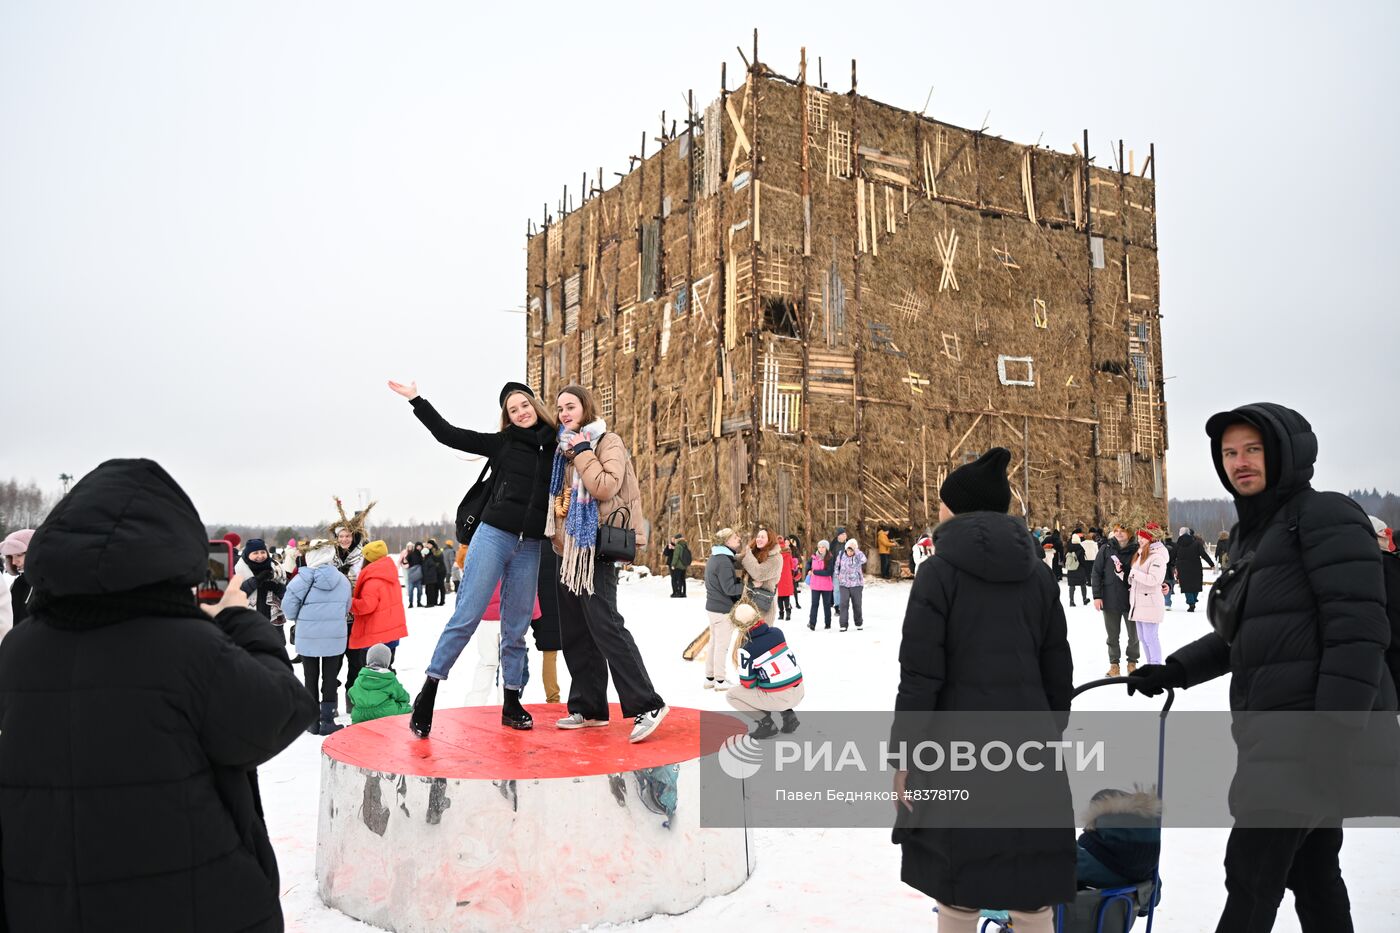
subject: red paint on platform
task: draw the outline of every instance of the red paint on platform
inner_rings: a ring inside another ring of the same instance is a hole
[[[360,768],[388,773],[455,779],[518,780],[578,777],[632,771],[691,760],[715,752],[726,737],[747,731],[743,722],[720,713],[709,713],[702,747],[699,709],[672,707],[666,719],[647,740],[633,745],[627,740],[635,722],[622,716],[619,705],[612,704],[609,726],[568,730],[558,729],[553,723],[569,713],[563,704],[527,706],[536,722],[533,730],[517,731],[500,725],[500,706],[438,709],[429,739],[419,739],[409,730],[408,715],[388,717],[344,728],[323,740],[322,751],[328,757]],[[732,731],[722,727],[732,721]]]

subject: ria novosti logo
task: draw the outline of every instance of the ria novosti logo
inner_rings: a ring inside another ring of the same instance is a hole
[[[945,744],[929,741],[912,744],[879,742],[872,769],[858,741],[778,741],[774,743],[774,770],[828,773],[852,770],[859,772],[915,769],[927,772],[1001,772],[1012,770],[1035,773],[1043,770],[1084,772],[1105,770],[1105,743],[1099,740],[1091,744],[1078,741],[1024,742],[1016,746],[998,740],[979,744],[969,741],[952,741]],[[722,771],[731,778],[742,781],[753,777],[760,770],[764,757],[763,745],[747,734],[728,736],[715,754]]]
[[[725,774],[736,780],[746,780],[754,776],[760,768],[763,755],[759,742],[747,734],[728,736],[716,754],[718,763]]]

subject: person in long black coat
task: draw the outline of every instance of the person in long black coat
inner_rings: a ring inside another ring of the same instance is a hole
[[[1176,578],[1188,606],[1188,612],[1194,612],[1200,593],[1203,588],[1203,560],[1210,568],[1215,566],[1202,541],[1187,529],[1183,528],[1176,542]]]
[[[1227,899],[1217,930],[1270,930],[1285,887],[1293,889],[1303,930],[1351,930],[1350,903],[1339,865],[1341,818],[1400,814],[1400,731],[1395,722],[1396,686],[1383,661],[1390,638],[1381,561],[1369,520],[1358,505],[1339,493],[1314,491],[1310,485],[1318,440],[1303,415],[1280,405],[1263,402],[1220,413],[1207,421],[1216,473],[1233,496],[1240,521],[1231,533],[1231,561],[1241,567],[1248,558],[1247,599],[1234,629],[1213,618],[1217,630],[1174,652],[1163,665],[1144,665],[1130,678],[1130,688],[1152,696],[1168,687],[1192,687],[1228,673],[1238,764],[1228,797],[1236,821],[1225,855]],[[1282,718],[1247,715],[1264,711],[1317,711],[1317,715]]]
[[[214,618],[197,607],[192,588],[204,578],[208,557],[205,529],[187,495],[161,467],[150,460],[112,460],[95,468],[64,497],[34,535],[27,569],[34,588],[31,620],[0,643],[0,832],[3,836],[1,929],[54,933],[91,930],[282,931],[277,865],[262,813],[255,768],[292,743],[316,717],[315,703],[295,675],[270,622],[246,606],[246,596],[233,584]]]
[[[896,704],[895,742],[903,739],[901,722],[917,719],[916,712],[1010,711],[1041,712],[1057,734],[1067,722],[1072,685],[1072,661],[1057,587],[1022,520],[1006,514],[1011,495],[1006,473],[1010,452],[995,447],[978,460],[951,472],[940,491],[940,523],[935,533],[935,554],[919,568],[908,603],[899,655],[902,670]],[[900,817],[892,839],[902,846],[902,881],[938,900],[942,914],[952,917],[981,906],[1011,909],[1018,929],[1050,928],[1049,907],[1074,899],[1076,854],[1073,815],[1066,776],[1049,769],[1037,778],[1036,803],[1058,820],[1059,828],[1013,829],[936,828]],[[899,796],[920,774],[902,772],[895,789]]]

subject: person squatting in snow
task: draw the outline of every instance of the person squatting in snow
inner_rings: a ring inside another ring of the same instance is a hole
[[[539,543],[546,535],[546,514],[549,510],[549,482],[554,453],[555,421],[527,385],[508,381],[497,396],[501,411],[499,432],[479,432],[450,425],[418,391],[415,383],[389,383],[389,388],[409,401],[418,420],[445,446],[489,458],[492,474],[491,486],[467,552],[455,607],[439,638],[414,704],[409,728],[422,739],[430,735],[438,688],[471,640],[498,584],[501,592],[501,659],[505,682],[501,725],[523,731],[533,727],[533,718],[519,701],[528,676],[525,638],[538,585]],[[425,576],[431,566],[442,572],[441,555],[424,557]],[[465,517],[460,512],[470,505],[465,498],[459,511],[459,525]]]
[[[782,733],[793,733],[800,724],[794,710],[804,697],[803,674],[795,654],[781,630],[770,626],[751,603],[741,602],[732,610],[733,626],[744,635],[739,650],[739,683],[726,691],[726,701],[737,710],[756,720],[756,725],[750,736],[756,739],[764,739]],[[772,718],[773,711],[781,713],[782,723],[779,727]],[[721,648],[712,642],[712,651]]]

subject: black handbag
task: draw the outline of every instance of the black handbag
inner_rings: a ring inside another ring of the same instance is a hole
[[[459,505],[456,517],[456,525],[457,537],[460,544],[468,544],[476,531],[491,495],[495,483],[494,460],[489,458],[484,468]]]
[[[1207,602],[1207,615],[1215,632],[1229,645],[1237,635],[1245,604],[1252,561],[1258,549],[1264,542],[1273,528],[1286,526],[1287,534],[1297,534],[1299,513],[1302,495],[1294,497],[1281,512],[1281,519],[1275,519],[1260,537],[1256,548],[1237,557],[1229,554],[1229,566],[1219,576],[1212,586]],[[1232,543],[1238,534],[1238,525],[1231,535]]]
[[[634,529],[630,527],[630,512],[625,506],[612,513],[606,521],[599,525],[597,543],[597,558],[607,562],[634,562],[636,557],[636,534]],[[619,520],[620,524],[614,524],[615,519]]]
[[[1243,610],[1253,555],[1252,551],[1248,554],[1231,560],[1229,566],[1212,585],[1207,602],[1207,615],[1215,632],[1228,644],[1232,642],[1238,630]]]
[[[766,614],[772,606],[776,594],[775,590],[762,587],[746,586],[745,596],[751,601],[760,612]]]

